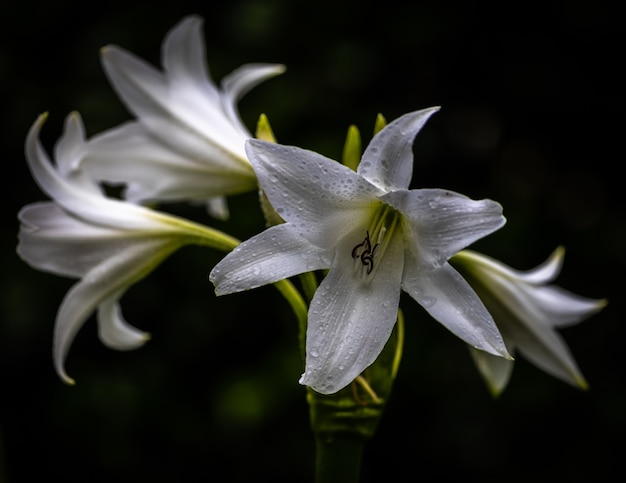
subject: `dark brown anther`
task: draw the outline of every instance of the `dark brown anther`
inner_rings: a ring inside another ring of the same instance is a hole
[[[363,242],[356,245],[353,249],[351,254],[353,259],[360,258],[362,265],[367,266],[367,274],[370,274],[373,269],[374,265],[374,258],[375,250],[379,245],[377,242],[372,248],[371,239],[370,241],[369,231],[366,231],[366,236]]]

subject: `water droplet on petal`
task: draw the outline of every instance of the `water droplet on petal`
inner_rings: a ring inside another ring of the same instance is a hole
[[[429,308],[435,305],[437,301],[438,300],[434,297],[426,296],[420,299],[420,301],[421,305],[425,308]]]

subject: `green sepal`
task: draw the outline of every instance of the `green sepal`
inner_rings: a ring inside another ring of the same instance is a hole
[[[265,221],[267,227],[269,227],[284,223],[284,221],[276,211],[269,201],[263,190],[259,186],[259,202]],[[256,138],[265,141],[275,143],[276,139],[267,117],[265,114],[261,114],[257,123],[256,132]]]
[[[255,137],[261,140],[275,143],[276,139],[268,119],[265,114],[261,114],[257,123]]]
[[[356,171],[361,158],[362,146],[359,129],[354,125],[350,125],[348,129],[342,155],[342,163],[353,170]]]
[[[374,130],[373,134],[375,135],[385,127],[387,123],[385,118],[380,112],[377,116],[375,123]]]

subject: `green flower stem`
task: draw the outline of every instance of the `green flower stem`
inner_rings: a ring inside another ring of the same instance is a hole
[[[365,441],[351,437],[347,435],[338,435],[333,438],[324,438],[318,437],[316,440],[317,462],[317,473],[315,479],[315,483],[358,483],[360,474],[363,452],[365,445]]]
[[[321,395],[309,389],[307,395],[310,411],[311,422],[316,442],[316,483],[358,483],[361,470],[362,458],[366,443],[374,434],[384,407],[384,401],[379,399],[378,402],[363,400],[357,394],[359,389],[356,382],[336,394],[328,396]]]
[[[390,395],[394,380],[397,373],[401,357],[404,338],[403,313],[398,310],[398,320],[393,333],[377,360],[347,387],[334,394],[322,395],[309,388],[307,392],[307,401],[309,405],[311,426],[315,437],[317,454],[316,459],[316,483],[354,483],[358,482],[361,469],[363,453],[367,443],[374,435]]]
[[[241,241],[219,230],[197,223],[172,217],[173,220],[176,220],[181,230],[188,237],[192,239],[194,244],[209,247],[226,252],[231,251],[239,245]]]

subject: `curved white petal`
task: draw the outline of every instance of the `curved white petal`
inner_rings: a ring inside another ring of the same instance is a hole
[[[306,342],[306,357],[305,372],[299,382],[323,394],[330,394],[338,391],[347,385],[376,360],[390,336],[397,318],[397,311],[399,302],[404,250],[401,237],[397,236],[391,239],[378,265],[375,276],[367,276],[360,265],[351,255],[354,237],[347,236],[339,244],[331,269],[316,292],[310,305]]]
[[[100,340],[108,347],[118,350],[130,350],[138,348],[144,345],[150,338],[149,334],[133,327],[126,322],[122,316],[121,309],[117,301],[121,296],[124,291],[120,291],[98,305],[98,332]]]
[[[263,81],[274,76],[284,73],[286,69],[284,65],[280,64],[270,64],[257,63],[253,64],[246,64],[234,70],[233,72],[222,79],[221,85],[223,93],[222,102],[222,106],[226,115],[234,125],[239,125],[241,131],[248,131],[243,125],[236,106],[238,101],[248,92],[254,87]]]
[[[85,140],[85,130],[81,119],[78,113],[72,113],[66,117],[63,135],[55,145],[54,156],[57,161],[57,168],[61,177],[67,177],[80,167],[80,161],[84,150]]]
[[[522,355],[532,363],[547,373],[575,386],[586,388],[587,383],[580,370],[566,343],[560,335],[549,327],[532,319],[527,319],[524,324],[514,323],[507,324],[507,332]]]
[[[402,282],[402,288],[412,297],[435,319],[457,336],[473,347],[489,353],[511,359],[500,333],[494,322],[492,317],[474,291],[458,272],[447,263],[436,269],[432,269],[425,265],[420,265],[415,258],[407,253],[405,261],[405,270]]]
[[[361,225],[382,192],[356,173],[343,165],[314,152],[294,147],[290,147],[253,139],[247,142],[246,149],[260,184],[275,210],[282,218],[297,228],[300,234],[316,245],[327,248],[333,247],[341,237]]]
[[[505,389],[510,379],[514,365],[513,361],[500,357],[495,356],[483,351],[468,346],[471,355],[479,371],[486,383],[492,395],[497,396]]]
[[[56,320],[54,333],[53,352],[55,368],[62,379],[69,383],[73,382],[66,372],[64,366],[65,359],[70,346],[76,335],[86,320],[102,302],[112,302],[111,297],[120,295],[132,284],[144,277],[166,257],[181,245],[166,239],[147,239],[129,246],[108,259],[85,274],[82,279],[68,291],[59,309]]]
[[[67,179],[60,176],[40,143],[38,136],[42,125],[46,118],[45,114],[38,117],[28,133],[25,145],[25,153],[29,168],[34,178],[42,189],[58,204],[67,211],[91,224],[113,227],[118,230],[128,230],[136,233],[141,231],[162,233],[167,232],[180,233],[181,227],[181,220],[137,205],[114,199],[104,197],[99,191],[88,189],[84,183],[73,177]],[[78,115],[74,113],[69,116]]]
[[[82,221],[69,215],[53,202],[42,202],[25,206],[18,214],[21,223],[17,251],[21,258],[37,269],[49,272],[78,278],[120,250],[136,242],[121,231],[93,225]]]
[[[440,107],[432,107],[403,115],[386,126],[374,137],[367,147],[358,166],[358,173],[385,192],[408,188],[412,178],[413,166],[413,145],[416,136],[432,114],[438,111]]]
[[[565,250],[563,246],[558,246],[552,253],[546,261],[533,269],[525,272],[518,271],[511,269],[515,275],[528,283],[537,284],[542,284],[554,281],[560,273],[564,259]]]
[[[228,167],[229,161],[221,150],[207,146],[205,158],[195,159],[187,156],[150,134],[143,125],[137,122],[130,122],[93,137],[87,143],[82,165],[93,178],[113,183],[123,183],[128,185],[124,195],[127,200],[135,202],[145,202],[155,200],[169,201],[192,200],[202,200],[214,196],[231,195],[250,191],[258,185],[252,168],[241,169],[237,166]],[[211,164],[204,162],[206,158],[210,158]]]
[[[235,169],[245,169],[246,162],[243,143],[250,134],[239,131],[239,126],[235,127],[226,119],[220,105],[215,106],[215,101],[207,97],[205,92],[194,89],[194,85],[181,86],[169,81],[164,75],[140,59],[118,47],[108,46],[102,50],[102,62],[111,83],[129,110],[136,115],[149,132],[163,142],[191,159],[199,159],[209,163],[214,161],[205,154],[207,149],[216,152],[223,151],[222,155]]]
[[[313,245],[297,234],[293,226],[286,224],[282,224],[271,227],[241,244],[220,261],[211,271],[209,278],[216,288],[216,294],[221,295],[251,289],[278,281],[298,274],[330,267],[330,260],[328,252]]]
[[[241,67],[223,80],[223,91],[218,89],[209,74],[205,59],[205,52],[201,29],[204,22],[199,16],[190,16],[185,18],[170,31],[163,42],[162,55],[163,72],[159,71],[134,55],[116,46],[108,46],[102,50],[102,63],[111,83],[123,101],[154,139],[178,153],[190,163],[197,163],[202,166],[215,167],[243,176],[242,183],[247,186],[234,192],[241,192],[249,187],[253,173],[245,154],[244,141],[252,136],[238,115],[236,103],[246,92],[261,81],[284,71],[283,65],[255,64]],[[178,183],[184,186],[183,179]],[[214,195],[209,192],[206,197]]]
[[[188,84],[201,92],[215,105],[219,105],[219,92],[214,83],[210,80],[210,76],[206,62],[206,55],[202,30],[204,20],[196,15],[189,15],[177,23],[167,34],[162,45],[162,60],[163,68],[170,80],[175,83]]]
[[[228,220],[230,216],[230,212],[228,206],[227,200],[225,196],[217,196],[204,200],[206,210],[209,215],[215,218],[223,221]]]
[[[554,281],[559,274],[563,265],[565,250],[562,246],[556,248],[548,258],[548,259],[538,266],[530,270],[524,271],[514,269],[491,257],[468,250],[466,255],[473,257],[475,261],[487,271],[500,274],[505,278],[518,280],[530,284],[536,285],[545,284]]]
[[[463,250],[456,258],[461,261],[461,267],[466,267],[497,299],[501,301],[514,316],[521,321],[535,321],[549,328],[560,328],[572,325],[599,311],[606,305],[606,301],[602,299],[593,299],[580,296],[555,285],[538,282],[534,283],[536,271],[522,272],[517,271],[498,261],[470,250]],[[542,275],[539,280],[552,281],[553,269],[543,273],[548,273],[548,277]],[[547,263],[553,268],[555,258],[551,257]],[[539,272],[543,271],[545,265],[540,265]]]
[[[381,199],[403,213],[409,222],[415,243],[419,243],[419,255],[425,262],[436,265],[444,262],[459,251],[479,239],[497,230],[505,224],[501,205],[491,200],[473,200],[461,194],[439,189],[401,190],[386,194]]]
[[[576,323],[598,311],[606,304],[606,300],[593,300],[573,294],[557,286],[549,284],[560,268],[562,254],[558,249],[542,266],[528,272],[519,272],[493,259],[465,249],[452,259],[479,294],[493,315],[507,342],[514,346],[529,360],[544,371],[573,385],[585,388],[587,384],[566,344],[555,329]]]

